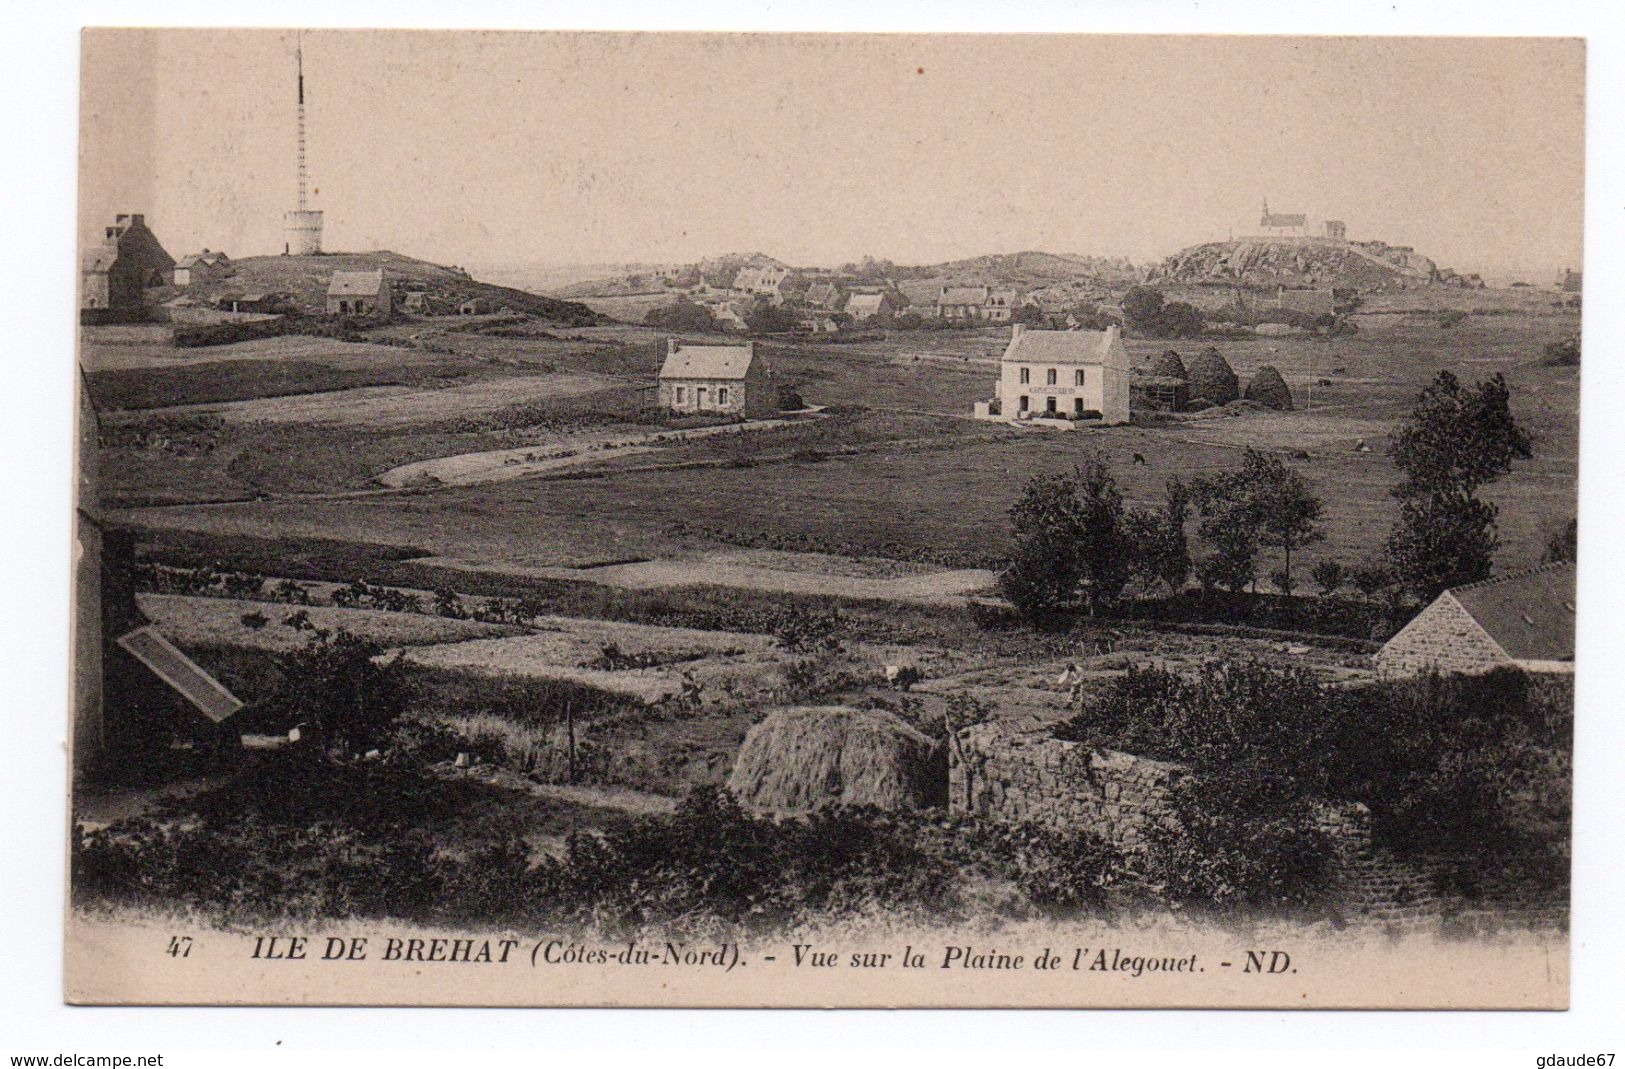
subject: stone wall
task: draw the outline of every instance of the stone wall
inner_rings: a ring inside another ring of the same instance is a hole
[[[993,722],[962,729],[950,745],[949,811],[1012,823],[1028,822],[1091,831],[1125,850],[1143,849],[1148,831],[1156,822],[1171,820],[1173,787],[1188,773],[1182,766],[1119,752],[1095,750],[1085,744],[1056,739],[1043,732],[1019,732]]]

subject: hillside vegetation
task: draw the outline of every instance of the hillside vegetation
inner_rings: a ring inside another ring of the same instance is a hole
[[[406,289],[421,289],[429,293],[432,303],[450,307],[477,296],[520,313],[552,320],[568,326],[595,326],[609,321],[584,305],[474,280],[463,268],[443,266],[388,251],[360,253],[331,253],[314,256],[272,256],[250,257],[235,261],[230,276],[190,288],[188,295],[210,301],[224,293],[288,293],[303,312],[325,311],[327,288],[334,272],[383,269],[395,288],[397,303]]]

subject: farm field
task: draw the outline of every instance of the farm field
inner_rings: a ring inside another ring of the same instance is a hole
[[[1384,439],[1437,369],[1448,368],[1469,382],[1499,371],[1507,375],[1515,413],[1536,437],[1536,454],[1487,494],[1500,505],[1501,567],[1533,563],[1549,534],[1573,512],[1576,469],[1578,371],[1540,365],[1540,347],[1577,329],[1576,316],[1549,314],[1472,316],[1449,330],[1427,315],[1366,315],[1355,335],[1214,341],[1244,380],[1269,362],[1293,385],[1299,411],[1255,411],[1061,435],[969,421],[970,403],[988,394],[1004,331],[916,332],[848,345],[763,344],[776,375],[810,401],[846,413],[832,420],[697,441],[648,441],[650,451],[606,460],[587,471],[540,472],[494,485],[447,486],[319,501],[300,495],[381,489],[376,478],[392,469],[470,454],[539,448],[570,449],[632,433],[636,388],[649,382],[627,371],[655,365],[662,335],[639,326],[580,328],[566,338],[490,336],[438,327],[440,339],[479,350],[476,382],[423,391],[366,388],[238,402],[262,421],[228,431],[207,457],[177,457],[150,449],[116,449],[103,456],[107,492],[134,505],[123,518],[154,527],[265,537],[312,537],[401,547],[489,567],[572,568],[634,558],[682,561],[722,550],[781,549],[983,566],[1003,554],[1008,507],[1031,475],[1068,468],[1088,449],[1105,451],[1131,504],[1153,504],[1167,481],[1233,466],[1246,446],[1309,454],[1297,464],[1327,503],[1327,540],[1302,558],[1335,557],[1351,564],[1378,551],[1394,513]],[[489,412],[529,397],[535,407],[509,407],[517,426],[447,422],[454,413]],[[1191,353],[1210,343],[1130,339],[1131,360],[1143,364],[1169,346]],[[548,351],[566,354],[584,370],[540,371]],[[233,496],[271,498],[192,506],[185,501]]]

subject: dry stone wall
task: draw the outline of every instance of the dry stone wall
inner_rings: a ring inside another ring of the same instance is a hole
[[[1188,772],[1179,765],[1053,738],[1044,733],[1013,731],[995,722],[961,729],[950,748],[949,801],[951,812],[1013,823],[1035,823],[1091,831],[1126,850],[1143,849],[1149,829],[1157,822],[1172,820],[1172,791]]]

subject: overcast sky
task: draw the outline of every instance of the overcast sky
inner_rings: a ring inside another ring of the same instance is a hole
[[[834,264],[869,254],[911,264],[1026,249],[1157,259],[1190,244],[1249,231],[1265,196],[1273,210],[1346,220],[1349,237],[1409,245],[1458,270],[1535,275],[1580,262],[1583,184],[1583,45],[1559,40],[907,36],[611,35],[318,31],[304,34],[312,206],[325,211],[328,250],[388,249],[448,264],[675,262],[728,252],[762,251],[796,264]],[[174,256],[208,246],[237,256],[281,251],[281,213],[295,202],[294,36],[290,31],[90,31],[84,47],[81,240],[94,240],[112,212],[141,211]]]

